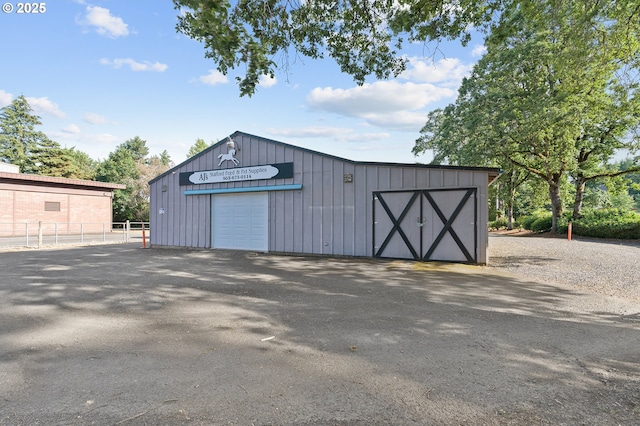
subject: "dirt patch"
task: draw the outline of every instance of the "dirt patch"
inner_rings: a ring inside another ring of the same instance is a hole
[[[520,229],[507,230],[505,229],[494,230],[490,233],[497,235],[502,235],[518,237],[527,237],[550,238],[555,238],[566,239],[568,238],[567,234],[563,234],[548,232],[534,232],[530,230]]]

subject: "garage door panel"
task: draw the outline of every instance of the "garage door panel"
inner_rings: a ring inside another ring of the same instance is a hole
[[[260,193],[217,194],[212,197],[212,248],[247,250],[268,251],[268,195],[265,191]]]

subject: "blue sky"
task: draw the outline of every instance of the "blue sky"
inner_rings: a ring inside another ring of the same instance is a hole
[[[408,46],[406,54],[411,61],[407,71],[397,78],[383,81],[370,80],[363,86],[357,86],[350,76],[342,74],[331,59],[316,61],[300,58],[290,63],[287,72],[278,72],[275,79],[264,79],[254,96],[240,98],[233,72],[226,77],[219,74],[200,43],[175,32],[178,12],[169,0],[54,0],[45,2],[46,12],[38,14],[16,14],[17,2],[11,2],[14,12],[0,14],[0,37],[3,41],[3,63],[0,69],[0,108],[23,94],[44,124],[39,129],[63,146],[76,148],[96,159],[103,159],[121,143],[137,135],[146,141],[152,155],[167,150],[175,164],[185,161],[187,152],[199,137],[208,142],[219,140],[237,130],[358,161],[410,162],[430,162],[429,154],[414,158],[411,150],[429,111],[454,101],[459,84],[483,52],[481,37],[476,37],[465,49],[456,43]]]

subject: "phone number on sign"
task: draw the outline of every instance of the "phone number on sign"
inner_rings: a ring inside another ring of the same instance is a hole
[[[223,179],[223,181],[243,180],[251,180],[253,176],[249,175],[234,175],[232,176],[225,176],[221,179]]]
[[[35,2],[31,3],[16,3],[15,5],[11,3],[6,3],[2,4],[2,11],[7,14],[15,12],[17,14],[40,14],[45,13],[47,9],[45,2]]]

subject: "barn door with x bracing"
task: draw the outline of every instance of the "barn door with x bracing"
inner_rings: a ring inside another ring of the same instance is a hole
[[[456,188],[406,191],[382,191],[373,193],[373,256],[378,257],[423,260],[432,260],[477,263],[477,188]]]

